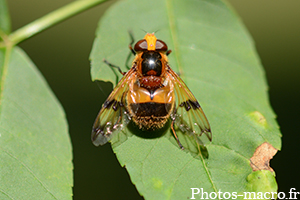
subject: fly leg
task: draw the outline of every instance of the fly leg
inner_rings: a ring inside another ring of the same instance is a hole
[[[123,75],[127,74],[126,73],[122,71],[120,67],[117,66],[112,64],[105,59],[102,61],[112,68],[114,68],[118,69],[119,72]],[[116,75],[117,75],[114,70],[113,70]]]
[[[132,54],[135,55],[136,55],[136,52],[134,50],[132,46],[134,42],[133,32],[129,31],[129,35],[131,39],[131,41],[129,45],[129,47],[131,51],[127,57],[125,64],[126,62],[126,68],[129,69],[132,67],[129,67],[128,63]],[[113,68],[115,68],[124,76],[126,73],[122,71],[120,67],[113,64],[109,62],[105,59],[102,61],[108,65],[108,66],[112,68],[113,71],[117,78],[116,82],[118,83],[118,75]]]
[[[126,61],[126,65],[127,69],[130,69],[131,68],[128,63],[129,63],[130,57],[131,59],[132,53],[135,57],[136,53],[133,48],[132,46],[134,42],[134,37],[132,31],[129,31],[129,34],[131,41],[129,45],[129,49],[131,50],[127,57]]]
[[[133,48],[132,46],[134,42],[134,37],[132,31],[129,31],[129,34],[131,41],[129,45],[129,49],[130,49],[132,54],[135,55],[136,55],[136,53]]]
[[[105,59],[103,59],[103,62],[107,64],[112,70],[116,77],[116,85],[119,81],[119,78],[117,73],[114,69],[116,68],[123,76],[127,73],[125,72],[123,72],[120,67],[116,66],[117,65],[112,64]]]
[[[174,136],[180,148],[183,150],[184,148],[180,142],[174,128],[174,120],[172,120],[171,125],[171,129]]]

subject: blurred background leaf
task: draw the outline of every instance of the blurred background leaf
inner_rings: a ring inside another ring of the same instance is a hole
[[[72,199],[72,187],[73,183],[72,174],[73,167],[72,162],[72,151],[65,114],[60,104],[42,76],[28,57],[19,47],[9,47],[0,49],[0,110],[0,199]],[[0,0],[0,6],[2,12],[0,21],[4,22],[1,26],[1,37],[5,37],[4,33],[8,33],[9,29],[9,17],[3,0]]]
[[[148,139],[141,138],[134,135],[129,137],[127,141],[120,143],[118,135],[112,141],[113,148],[122,166],[126,166],[133,182],[141,194],[147,199],[179,199],[191,197],[191,187],[202,187],[207,192],[216,192],[221,191],[241,193],[248,190],[246,178],[251,172],[250,159],[258,146],[267,141],[277,149],[281,148],[280,133],[272,110],[268,102],[267,87],[263,70],[251,39],[238,18],[222,1],[160,1],[141,1],[129,0],[117,3],[101,18],[91,56],[92,68],[92,79],[115,81],[115,76],[111,69],[102,62],[104,58],[126,71],[126,58],[129,52],[128,47],[129,40],[128,29],[135,33],[139,41],[145,34],[142,30],[153,32],[158,30],[156,36],[166,42],[173,51],[170,57],[170,66],[180,74],[202,106],[211,124],[213,136],[213,143],[207,146],[209,155],[208,159],[198,156],[194,157],[186,151],[185,153],[180,150],[170,132],[166,134],[173,144],[164,138]],[[184,136],[178,133],[180,141],[186,146]],[[265,184],[269,184],[267,178]]]
[[[67,114],[73,146],[75,168],[74,173],[74,199],[95,199],[99,198],[103,199],[122,198],[139,199],[140,197],[135,188],[131,183],[127,171],[121,167],[109,144],[99,148],[94,147],[90,140],[91,127],[102,104],[112,89],[112,83],[101,83],[104,93],[90,80],[90,67],[88,59],[98,21],[104,10],[114,2],[107,2],[103,6],[96,7],[48,30],[20,44],[20,45],[37,65],[62,104]],[[259,54],[265,69],[270,90],[270,101],[277,115],[283,135],[283,151],[279,152],[271,162],[271,166],[276,172],[276,178],[279,184],[279,191],[289,192],[290,188],[299,186],[300,173],[295,173],[300,167],[300,162],[295,158],[300,149],[298,143],[300,136],[296,130],[300,129],[299,120],[300,107],[298,105],[300,94],[296,92],[300,86],[298,77],[299,73],[300,32],[299,22],[300,14],[299,10],[300,6],[300,1],[279,1],[267,0],[263,1],[257,0],[250,1],[230,0],[228,2],[236,9],[253,37]],[[39,1],[33,0],[14,0],[8,1],[12,22],[12,29],[14,30],[43,15],[72,1],[68,0]],[[139,33],[143,36],[143,31],[134,34],[138,40]],[[126,47],[127,52],[128,36],[126,31]],[[104,192],[99,194],[99,188]],[[95,173],[96,170],[104,173]],[[130,15],[134,15],[133,11]]]
[[[11,26],[10,22],[10,18],[7,7],[7,4],[5,0],[1,0],[0,3],[0,30],[7,34],[10,33]]]
[[[72,177],[72,153],[70,139],[68,133],[68,128],[64,113],[62,108],[45,81],[34,65],[23,51],[18,48],[14,48],[10,56],[7,66],[3,66],[4,58],[4,51],[1,49],[0,56],[1,70],[5,69],[8,72],[2,77],[1,87],[3,90],[1,91],[0,150],[0,199],[71,199],[73,182]]]

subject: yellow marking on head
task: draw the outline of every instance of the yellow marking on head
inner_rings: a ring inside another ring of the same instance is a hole
[[[155,35],[153,34],[155,33],[147,33],[144,38],[147,42],[148,47],[147,50],[155,50],[156,48],[156,41],[157,39]]]

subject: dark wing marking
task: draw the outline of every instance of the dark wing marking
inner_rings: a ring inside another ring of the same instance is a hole
[[[177,98],[176,102],[176,106],[172,115],[172,120],[174,120],[176,125],[183,132],[192,135],[200,136],[204,133],[211,142],[212,138],[212,135],[209,123],[200,105],[194,96],[180,77],[170,68],[168,68],[167,73],[170,79],[174,86],[174,90]],[[202,144],[201,140],[197,137],[199,141],[196,142]]]
[[[119,82],[102,106],[102,107],[94,123],[91,137],[92,141],[95,146],[103,145],[108,142],[111,138],[125,127],[129,123],[130,119],[125,107],[125,97],[130,87],[132,77],[135,76],[135,68],[133,68],[127,72]]]

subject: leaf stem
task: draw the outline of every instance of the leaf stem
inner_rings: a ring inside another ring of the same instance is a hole
[[[13,46],[48,28],[74,15],[81,12],[86,10],[91,7],[106,1],[107,0],[77,0],[73,2],[54,11],[34,21],[15,31],[8,36],[9,41],[13,44]]]

